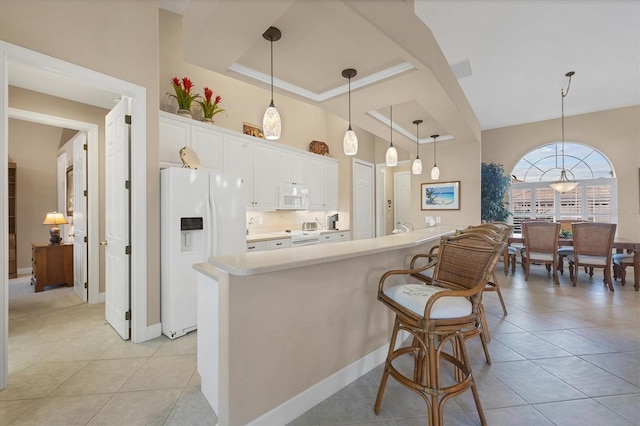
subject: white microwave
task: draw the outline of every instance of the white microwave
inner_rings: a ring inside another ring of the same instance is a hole
[[[307,210],[309,206],[309,190],[307,186],[288,184],[280,184],[279,193],[279,204],[278,208],[281,210]]]

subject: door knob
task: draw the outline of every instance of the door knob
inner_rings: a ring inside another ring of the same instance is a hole
[[[100,244],[102,246],[107,246],[108,244],[109,243],[105,240],[103,241],[101,241]]]

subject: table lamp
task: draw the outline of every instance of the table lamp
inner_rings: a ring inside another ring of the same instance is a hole
[[[53,225],[50,231],[50,244],[53,245],[59,244],[62,240],[60,236],[60,229],[57,225],[64,224],[68,224],[68,223],[63,214],[59,212],[54,211],[46,214],[43,224],[48,225]]]

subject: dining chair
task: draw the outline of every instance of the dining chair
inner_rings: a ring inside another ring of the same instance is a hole
[[[479,326],[478,315],[482,292],[491,276],[506,244],[477,231],[442,237],[438,248],[431,283],[410,283],[414,270],[391,270],[383,274],[379,281],[378,300],[395,313],[395,322],[381,380],[374,407],[374,413],[379,414],[388,378],[392,377],[402,385],[421,396],[427,405],[429,425],[443,425],[443,405],[450,399],[470,389],[472,393],[481,424],[487,425],[465,344],[465,332]],[[414,364],[411,371],[396,367],[394,361],[399,358],[407,359]],[[408,344],[395,345],[401,331],[409,334]],[[441,366],[452,366],[454,374],[448,375],[449,369],[441,369]],[[433,267],[429,264],[420,268]]]
[[[558,250],[558,268],[561,274],[565,273],[564,272],[564,259],[567,258],[573,257],[573,246],[568,246],[560,246]],[[561,219],[556,221],[560,224],[560,232],[565,231],[573,232],[571,227],[573,223],[583,223],[587,221],[576,219]]]
[[[557,262],[558,244],[560,224],[552,222],[533,221],[531,222],[524,222],[522,225],[525,247],[522,253],[522,261],[525,272],[525,280],[529,279],[530,268],[531,264],[544,264],[548,272],[552,272],[554,284],[559,284],[557,270]]]
[[[611,276],[612,248],[617,225],[610,223],[596,223],[586,222],[572,224],[573,243],[574,251],[573,258],[569,258],[569,265],[570,277],[574,286],[576,286],[578,277],[578,270],[580,266],[587,268],[604,268],[604,284],[608,287],[610,291],[614,291]]]
[[[624,286],[626,283],[626,267],[630,266],[634,266],[634,253],[617,253],[612,255],[613,268],[614,276],[615,281],[619,276],[621,279],[621,284]]]

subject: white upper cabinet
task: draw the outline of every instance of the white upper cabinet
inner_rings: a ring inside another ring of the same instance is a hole
[[[308,172],[307,185],[309,188],[309,210],[320,210],[329,211],[338,209],[338,165],[337,161],[331,159],[318,156],[315,157],[311,156],[308,160]]]
[[[247,208],[253,210],[264,210],[271,211],[276,210],[278,203],[278,177],[276,172],[277,158],[277,148],[247,138],[230,135],[224,135],[224,171],[232,175],[239,176],[243,178],[248,188],[246,204]]]
[[[285,148],[280,147],[278,150],[278,174],[280,183],[298,185],[306,185],[307,183],[308,154],[301,153]]]
[[[160,167],[182,166],[179,153],[180,149],[186,146],[191,148],[197,153],[202,170],[223,171],[231,175],[243,178],[247,186],[245,205],[250,210],[275,211],[279,204],[279,184],[301,185],[309,187],[309,210],[338,210],[338,164],[337,160],[271,142],[267,142],[241,133],[160,111],[159,142],[159,157]]]
[[[161,112],[159,132],[159,157],[161,166],[181,166],[182,164],[179,153],[180,149],[186,146],[192,148],[198,156],[202,170],[222,171],[222,134],[215,128],[208,124],[200,123],[191,119],[179,117],[173,114]]]

